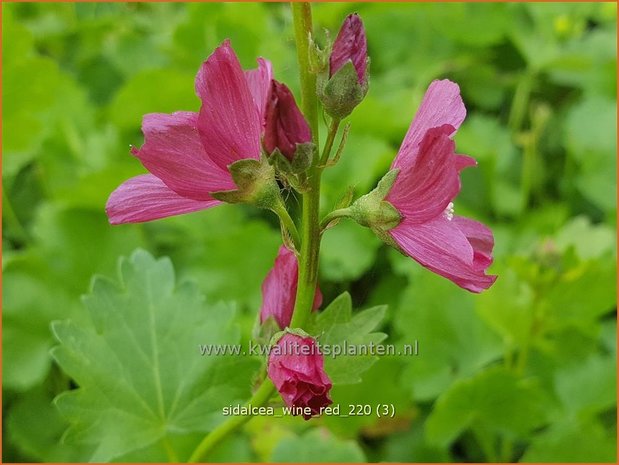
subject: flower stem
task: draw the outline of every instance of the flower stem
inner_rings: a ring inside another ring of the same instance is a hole
[[[287,226],[296,243],[300,241],[300,252],[297,294],[291,326],[302,327],[311,311],[316,287],[320,238],[319,218],[320,184],[321,171],[318,165],[319,156],[316,152],[308,173],[309,189],[303,196],[302,230],[300,239],[297,229],[289,215],[277,212],[280,218]],[[312,30],[311,7],[309,3],[291,3],[292,8],[301,82],[303,111],[312,131],[313,141],[317,148],[319,143],[318,130],[318,103],[316,95],[316,77],[310,72],[309,59],[309,36]],[[251,419],[251,415],[231,417],[221,424],[203,439],[190,456],[189,463],[197,463],[227,436]],[[266,378],[246,405],[256,407],[264,406],[276,390],[270,379]],[[294,237],[296,231],[296,241]]]
[[[329,158],[333,145],[334,140],[338,130],[340,124],[340,120],[335,118],[331,120],[326,141],[321,156],[320,164],[325,165]]]
[[[318,154],[315,154],[314,160],[308,174],[309,188],[302,198],[302,220],[301,243],[297,292],[291,327],[302,327],[311,313],[318,276],[318,268],[320,241],[319,210],[320,204],[320,189],[321,171]],[[292,2],[292,8],[298,61],[300,73],[303,112],[312,130],[314,144],[319,147],[318,126],[318,102],[316,94],[316,76],[310,71],[309,54],[309,40],[312,29],[311,7],[309,3],[302,3]]]
[[[338,218],[343,218],[351,216],[351,211],[349,207],[334,210],[327,214],[322,220],[320,224],[320,228],[323,229],[332,221]]]
[[[316,93],[316,76],[310,71],[309,52],[309,38],[312,31],[312,22],[311,7],[310,3],[302,2],[291,2],[293,17],[295,38],[300,75],[303,113],[309,124],[312,131],[313,141],[318,147],[318,103]]]
[[[301,242],[299,233],[296,226],[289,213],[283,204],[279,203],[272,209],[278,216],[281,222],[290,235],[295,246],[299,250]]]
[[[252,415],[240,415],[233,416],[216,428],[201,441],[192,454],[189,459],[188,463],[197,463],[221,441],[229,434],[244,424],[252,418]],[[251,399],[247,402],[246,406],[259,407],[267,403],[275,389],[270,379],[266,378],[258,390],[254,394]]]

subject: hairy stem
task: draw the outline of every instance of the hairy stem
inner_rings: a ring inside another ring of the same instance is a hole
[[[320,228],[323,229],[332,221],[338,218],[343,218],[351,216],[351,210],[348,206],[347,208],[343,208],[334,210],[327,214],[322,220],[320,224]]]
[[[328,160],[333,146],[334,140],[338,130],[340,124],[340,120],[333,118],[329,126],[329,129],[323,150],[321,156],[320,164],[325,165]]]
[[[291,327],[303,327],[312,309],[317,281],[320,240],[319,214],[320,200],[320,186],[321,170],[316,153],[308,174],[309,190],[302,196],[302,220],[301,243],[297,292]],[[298,62],[300,73],[303,112],[312,130],[314,144],[319,147],[318,126],[318,103],[316,93],[316,76],[310,71],[309,54],[309,39],[312,29],[311,7],[309,3],[300,3],[292,2],[292,6]]]
[[[275,208],[274,206],[273,210],[278,216],[281,222],[290,235],[295,246],[298,250],[300,246],[301,242],[299,233],[295,224],[287,210],[284,205],[280,203]]]

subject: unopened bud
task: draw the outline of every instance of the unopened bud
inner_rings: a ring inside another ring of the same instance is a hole
[[[268,154],[273,153],[276,149],[285,156],[288,160],[292,160],[297,149],[297,144],[302,144],[310,142],[312,138],[310,128],[303,115],[299,109],[291,92],[286,85],[273,80],[270,95],[267,103],[265,133],[263,141],[264,148]]]

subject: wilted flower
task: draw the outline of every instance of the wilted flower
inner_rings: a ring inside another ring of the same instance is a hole
[[[270,155],[276,148],[291,161],[297,149],[297,144],[310,142],[312,138],[310,128],[303,115],[299,109],[292,94],[286,85],[273,79],[271,90],[267,102],[266,109],[265,132],[263,142],[265,149]]]
[[[492,262],[493,236],[489,228],[476,221],[454,215],[453,200],[461,189],[460,172],[463,168],[477,165],[473,158],[455,153],[455,144],[451,138],[465,118],[466,112],[457,84],[446,80],[433,82],[428,89],[389,172],[375,191],[359,199],[353,207],[354,215],[359,222],[373,228],[384,240],[395,246],[427,268],[472,292],[479,292],[490,287],[497,276],[485,275],[486,270]]]
[[[334,118],[341,119],[349,115],[356,106],[363,100],[368,90],[368,66],[369,60],[367,52],[367,40],[362,21],[357,14],[350,14],[344,21],[333,45],[329,60],[328,70],[319,77],[319,96],[327,113]]]
[[[329,394],[332,384],[324,369],[324,358],[319,352],[315,340],[310,336],[305,337],[290,333],[285,333],[271,349],[268,361],[268,376],[273,382],[287,406],[299,408],[309,407],[311,414],[303,412],[303,416],[307,420],[313,415],[319,414],[321,407],[326,407],[332,403]],[[293,414],[299,413],[293,410]]]
[[[244,73],[229,41],[225,41],[202,65],[196,78],[196,91],[202,102],[199,113],[146,114],[141,125],[146,141],[140,149],[132,149],[132,153],[138,158],[150,173],[132,178],[121,185],[111,194],[105,207],[111,224],[142,222],[209,208],[221,203],[211,195],[215,192],[233,190],[237,188],[228,169],[229,165],[242,159],[260,159],[260,141],[263,130],[266,102],[270,90],[272,75],[270,62],[259,58],[259,68]]]
[[[280,329],[283,329],[289,326],[294,308],[297,288],[298,268],[298,261],[294,253],[284,246],[281,246],[273,267],[267,275],[262,285],[262,289],[263,301],[260,313],[260,324],[264,323],[269,317],[273,317]],[[313,306],[314,310],[318,309],[322,303],[322,295],[320,289],[317,287],[315,294]]]

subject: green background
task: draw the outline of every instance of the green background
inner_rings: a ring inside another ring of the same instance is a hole
[[[322,42],[325,27],[334,35],[346,14],[359,11],[367,30],[371,63],[370,93],[350,118],[352,131],[340,163],[324,176],[322,209],[332,208],[349,184],[359,196],[372,188],[389,166],[430,80],[447,77],[460,84],[469,115],[456,137],[458,152],[473,155],[480,165],[463,173],[463,189],[455,204],[456,213],[479,219],[492,227],[496,240],[493,288],[479,296],[471,295],[383,245],[371,232],[345,220],[325,234],[321,254],[320,282],[327,304],[345,290],[351,293],[354,312],[376,305],[389,304],[380,328],[394,345],[419,341],[419,357],[383,357],[362,375],[362,383],[334,386],[331,397],[339,404],[394,404],[396,417],[326,417],[308,422],[298,418],[257,418],[219,447],[210,461],[616,461],[616,3],[491,4],[336,4],[314,5],[314,25]],[[118,295],[102,284],[82,303],[80,296],[90,292],[92,275],[117,276],[118,260],[141,247],[157,257],[169,256],[180,283],[171,302],[187,302],[174,339],[163,339],[161,349],[179,356],[161,378],[173,386],[190,378],[203,413],[248,396],[247,387],[255,366],[232,366],[203,381],[194,345],[187,356],[175,351],[184,337],[248,341],[260,303],[260,287],[281,242],[274,218],[252,208],[229,206],[140,225],[109,226],[103,208],[109,193],[127,178],[146,171],[129,153],[129,144],[141,145],[140,123],[143,113],[199,109],[192,83],[199,64],[228,36],[245,67],[254,67],[257,55],[272,59],[276,76],[299,94],[290,8],[285,4],[3,4],[2,82],[3,280],[3,461],[185,460],[202,436],[218,419],[212,412],[150,430],[123,417],[136,405],[113,382],[131,382],[141,396],[140,379],[150,377],[149,365],[140,363],[121,334],[117,342],[134,371],[117,370],[103,348],[79,346],[98,339],[109,320],[96,322],[98,302]],[[140,266],[166,286],[174,283],[168,265],[139,254],[122,271],[131,288],[131,276]],[[136,335],[147,319],[138,298],[126,304]],[[51,400],[78,385],[83,387],[81,410],[61,396],[56,407]],[[116,413],[103,415],[105,394],[95,392],[97,383],[108,383]],[[71,343],[83,361],[69,361]],[[221,381],[205,398],[200,389]],[[194,372],[171,369],[189,362]],[[116,441],[119,429],[126,443]],[[188,411],[198,408],[187,399]]]

